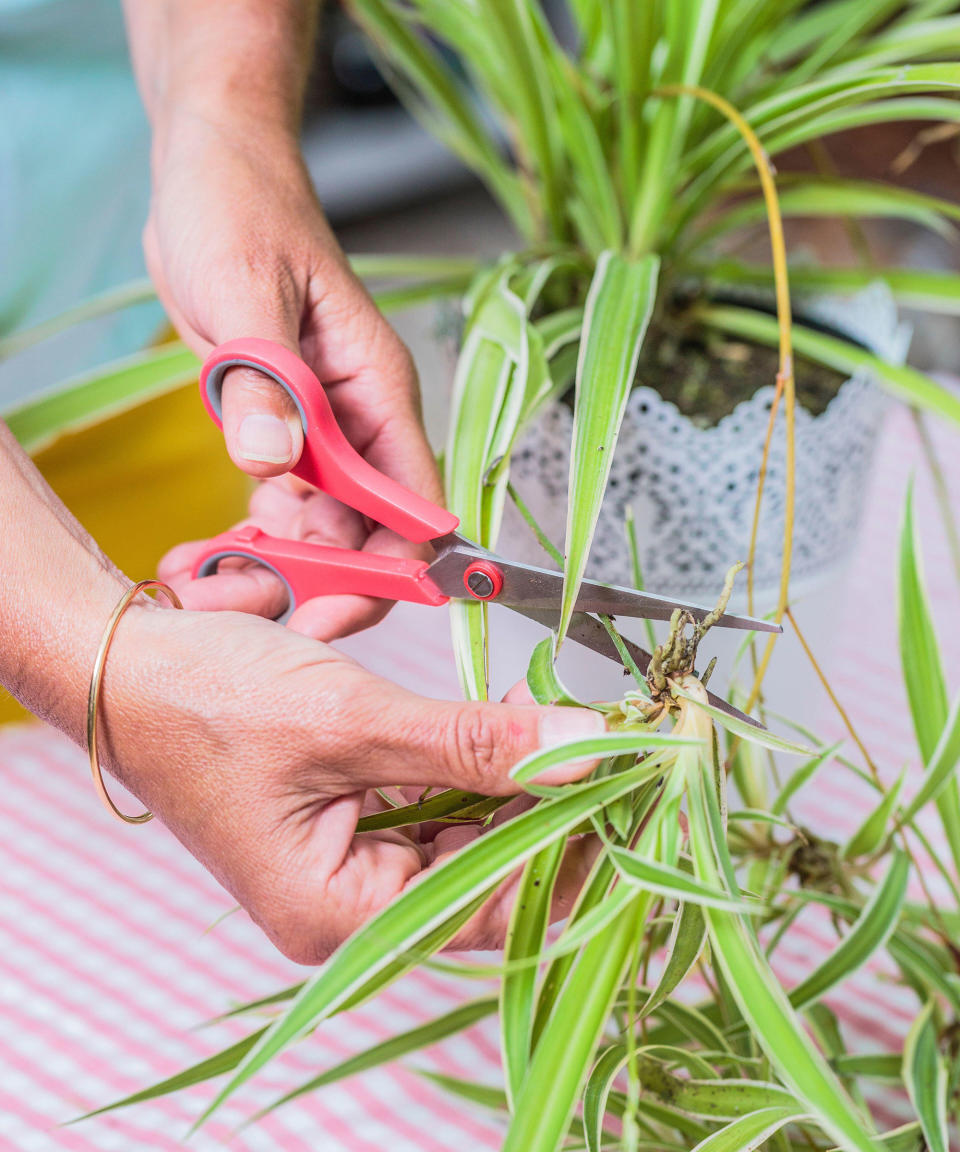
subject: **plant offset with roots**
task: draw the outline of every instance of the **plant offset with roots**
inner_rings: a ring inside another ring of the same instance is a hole
[[[735,577],[744,565],[740,563],[731,568],[727,574],[722,593],[715,608],[698,623],[690,612],[682,609],[676,609],[671,618],[669,631],[666,641],[654,649],[646,678],[653,701],[667,707],[671,679],[683,684],[686,678],[693,676],[698,648],[703,638],[724,614],[732,594]]]

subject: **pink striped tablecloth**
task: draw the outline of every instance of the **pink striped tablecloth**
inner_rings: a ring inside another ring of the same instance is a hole
[[[239,912],[210,927],[232,905],[229,897],[159,825],[125,829],[106,817],[90,788],[84,755],[56,734],[35,726],[7,729],[0,738],[0,1152],[96,1152],[180,1149],[186,1131],[210,1092],[210,1086],[70,1127],[59,1126],[76,1115],[162,1078],[246,1033],[242,1025],[198,1026],[234,1003],[272,992],[304,974],[278,955]],[[334,1020],[275,1064],[189,1143],[200,1152],[228,1146],[241,1152],[441,1152],[499,1148],[503,1129],[495,1118],[451,1101],[405,1067],[387,1067],[297,1101],[236,1136],[230,1134],[248,1113],[342,1057],[450,1009],[477,991],[476,983],[420,972],[400,981],[375,1002]],[[960,602],[913,425],[899,410],[885,427],[862,539],[847,583],[840,635],[826,659],[835,683],[887,778],[918,764],[899,674],[895,620],[895,546],[907,478],[915,470],[928,585],[939,616],[946,666],[954,676],[960,664]],[[442,621],[423,610],[404,608],[350,646],[361,659],[429,695],[454,696],[457,688]],[[915,1008],[911,995],[891,988],[874,966],[829,999],[855,1043],[866,1049],[897,1049]],[[824,834],[840,838],[855,828],[872,801],[869,791],[853,786],[849,776],[825,775],[801,796],[801,816]],[[496,1024],[488,1021],[407,1063],[498,1083]],[[835,940],[827,922],[814,914],[801,921],[779,951],[780,974],[791,985],[809,969],[814,948]],[[954,492],[960,497],[960,459],[956,437],[937,429],[936,439]],[[897,1099],[877,1097],[877,1120],[893,1125],[904,1112]],[[844,736],[836,718],[824,704],[819,731],[828,740]]]

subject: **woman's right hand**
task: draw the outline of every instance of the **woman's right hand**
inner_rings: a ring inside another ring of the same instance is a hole
[[[539,707],[517,700],[499,704],[455,703],[425,699],[380,678],[329,646],[254,615],[232,612],[173,611],[138,600],[120,621],[102,685],[102,759],[238,899],[281,950],[298,961],[317,962],[366,919],[449,851],[481,833],[478,827],[452,826],[426,843],[413,831],[354,834],[358,817],[382,786],[458,787],[497,797],[520,792],[508,772],[519,759],[538,748],[603,731],[602,716],[587,710]],[[34,712],[84,744],[87,692],[99,640],[111,612],[129,585],[66,509],[0,421],[0,682]],[[511,885],[507,882],[457,941],[463,946],[491,945],[503,938]],[[575,841],[558,899],[563,913],[596,847]],[[592,765],[581,763],[552,771],[552,783],[580,778]]]
[[[508,773],[521,758],[541,748],[603,732],[603,719],[596,711],[538,707],[516,692],[507,703],[456,703],[423,698],[380,678],[336,650],[257,617],[238,613],[173,612],[144,604],[128,612],[120,624],[104,683],[104,715],[109,736],[104,761],[243,905],[281,951],[296,961],[314,964],[438,860],[481,834],[480,826],[452,825],[424,840],[416,828],[355,834],[359,815],[379,806],[376,788],[458,788],[496,797],[521,792]],[[513,885],[508,881],[457,938],[457,947],[497,947],[504,940]],[[557,894],[556,915],[565,915],[597,850],[592,839],[572,843]],[[563,783],[584,776],[594,765],[583,762],[552,770],[542,782]]]

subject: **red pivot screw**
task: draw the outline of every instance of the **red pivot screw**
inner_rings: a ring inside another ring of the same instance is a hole
[[[472,598],[484,601],[494,599],[500,594],[503,586],[503,575],[500,569],[490,561],[479,560],[470,564],[464,572],[464,584],[467,591]]]

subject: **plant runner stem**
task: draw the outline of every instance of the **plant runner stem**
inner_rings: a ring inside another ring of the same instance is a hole
[[[872,780],[882,794],[886,791],[876,765],[860,738],[850,719],[813,654],[789,607],[787,607],[786,614],[817,676],[861,753],[869,769]],[[901,826],[894,830],[899,831],[902,844],[911,862],[933,916],[937,921],[945,940],[950,941],[949,929],[942,917],[936,902],[926,883],[923,873],[906,833],[906,829]]]
[[[792,345],[792,320],[785,238],[771,160],[753,129],[740,112],[722,96],[698,85],[668,85],[656,90],[659,95],[692,95],[719,110],[737,129],[751,153],[763,193],[768,219],[779,331],[779,368],[777,378],[777,395],[783,394],[785,404],[786,442],[786,484],[784,518],[784,542],[776,620],[781,622],[788,605],[795,505],[795,387]],[[767,461],[776,411],[776,400],[771,415],[758,486],[748,558],[748,612],[753,613],[753,581],[759,519]],[[755,674],[754,683],[744,709],[748,713],[758,700],[777,634],[770,634]]]
[[[640,560],[633,505],[628,503],[625,514],[625,529],[630,555],[633,587],[640,591],[644,591],[644,579]],[[652,653],[656,645],[656,638],[652,622],[646,618],[644,625],[649,648]]]
[[[513,484],[508,482],[507,487],[507,493],[534,534],[540,546],[561,569],[564,567],[564,558],[559,549],[550,541],[517,491]]]
[[[853,725],[848,714],[834,692],[826,676],[814,655],[789,606],[787,606],[785,613],[814,671],[842,720],[848,732],[860,751],[875,783],[879,788],[883,788],[877,767]]]

